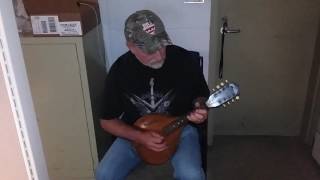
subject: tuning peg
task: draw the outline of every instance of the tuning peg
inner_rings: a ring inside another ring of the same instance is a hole
[[[220,86],[218,85],[215,87],[218,89],[220,89]]]
[[[235,99],[238,100],[241,98],[238,96],[236,96]]]
[[[222,86],[224,86],[224,83],[222,82],[219,84]]]
[[[227,102],[228,105],[230,105],[230,102]]]
[[[223,107],[226,107],[226,104],[223,104]]]
[[[228,80],[225,80],[225,83],[228,83]]]
[[[233,100],[232,98],[231,102],[235,102],[234,98]]]
[[[213,91],[215,91],[214,87],[212,90]]]

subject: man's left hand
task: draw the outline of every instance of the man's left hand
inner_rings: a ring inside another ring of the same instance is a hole
[[[205,104],[205,98],[201,97],[200,97],[196,99],[194,105],[194,110],[187,115],[187,119],[192,122],[198,124],[199,124],[205,121],[208,117],[208,110]]]
[[[196,109],[191,112],[191,113],[187,115],[187,119],[192,122],[198,124],[202,123],[203,122],[207,119],[208,115],[208,110],[204,108],[196,108]]]

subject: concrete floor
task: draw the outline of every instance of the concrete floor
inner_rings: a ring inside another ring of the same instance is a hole
[[[311,155],[311,148],[301,143],[297,138],[291,137],[259,136],[216,136],[214,140],[213,146],[208,148],[208,162],[207,179],[210,180],[320,180],[320,166],[316,164]],[[128,180],[168,180],[172,179],[172,169],[169,164],[158,166],[160,167],[142,165],[135,170],[128,178]]]

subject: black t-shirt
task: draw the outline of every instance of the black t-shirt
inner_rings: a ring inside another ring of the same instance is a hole
[[[166,47],[166,58],[163,66],[159,69],[153,69],[142,64],[136,58],[130,51],[121,56],[112,66],[106,79],[103,103],[103,110],[102,119],[107,119],[120,118],[129,124],[133,124],[138,118],[146,114],[153,113],[160,113],[178,116],[186,114],[193,109],[193,101],[198,97],[207,97],[209,93],[208,88],[201,69],[199,68],[199,64],[191,57],[188,51],[175,45],[171,45]]]

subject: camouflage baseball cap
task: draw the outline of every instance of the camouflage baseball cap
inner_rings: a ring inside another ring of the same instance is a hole
[[[124,33],[127,41],[132,42],[146,53],[152,53],[156,51],[160,48],[164,46],[172,44],[170,39],[168,35],[165,30],[164,24],[161,20],[156,14],[149,10],[142,10],[134,13],[128,17],[125,23]]]

